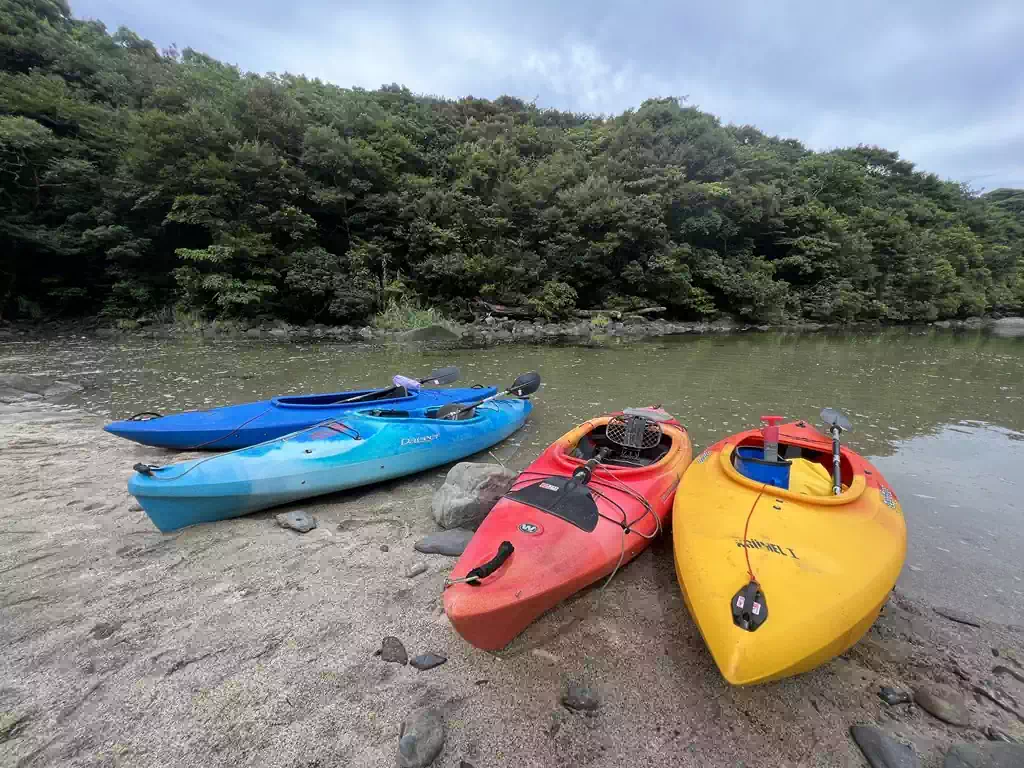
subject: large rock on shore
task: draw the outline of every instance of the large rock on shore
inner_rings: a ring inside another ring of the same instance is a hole
[[[509,489],[517,476],[516,472],[497,465],[466,462],[460,462],[450,470],[443,485],[435,492],[432,502],[432,513],[437,524],[446,529],[459,528],[475,530],[497,502]]]
[[[40,400],[57,398],[82,390],[81,386],[68,381],[56,380],[46,376],[9,373],[2,373],[0,377],[0,403],[13,403],[32,400]]]

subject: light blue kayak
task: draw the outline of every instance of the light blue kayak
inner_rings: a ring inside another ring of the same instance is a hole
[[[267,442],[232,452],[160,467],[139,466],[127,486],[160,531],[170,531],[190,525],[235,517],[293,501],[407,475],[458,460],[484,450],[510,436],[524,424],[533,406],[528,400],[502,397],[477,406],[470,418],[451,420],[434,418],[437,408],[416,412],[361,411]]]

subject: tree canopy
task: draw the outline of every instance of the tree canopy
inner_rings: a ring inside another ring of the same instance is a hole
[[[65,0],[2,0],[0,15],[0,317],[56,313],[132,318],[174,306],[213,317],[271,315],[298,321],[361,323],[396,297],[463,314],[473,298],[534,307],[553,317],[580,307],[634,308],[659,303],[680,319],[731,312],[751,321],[923,321],[1024,309],[1024,190],[1000,189],[984,195],[916,169],[896,153],[867,145],[818,153],[750,126],[728,125],[677,98],[655,98],[618,116],[598,117],[538,108],[513,97],[448,99],[419,96],[395,84],[372,91],[337,86],[298,75],[250,74],[191,49],[161,51],[125,27],[111,34],[99,22],[74,19]]]

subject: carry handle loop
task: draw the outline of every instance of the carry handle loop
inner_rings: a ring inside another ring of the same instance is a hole
[[[475,568],[468,573],[465,578],[466,582],[475,586],[479,586],[479,581],[487,577],[497,571],[514,552],[514,547],[511,542],[506,540],[501,543],[495,556],[489,561]]]

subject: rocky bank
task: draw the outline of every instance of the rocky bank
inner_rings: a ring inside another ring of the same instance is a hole
[[[282,320],[218,320],[196,325],[162,324],[143,321],[124,321],[116,327],[95,320],[0,325],[0,337],[82,333],[111,338],[128,336],[159,339],[188,336],[285,342],[327,341],[349,343],[449,343],[472,346],[487,346],[506,343],[601,343],[611,339],[631,339],[692,334],[710,334],[778,330],[801,332],[828,330],[877,330],[882,325],[862,323],[843,325],[802,322],[777,325],[751,325],[728,315],[712,321],[685,322],[629,316],[620,321],[601,319],[580,319],[564,322],[526,321],[489,316],[471,323],[452,323],[398,331],[383,330],[374,327],[332,326],[321,324],[292,325]],[[1012,337],[1024,335],[1024,318],[1009,317],[935,321],[930,327],[946,330],[967,331],[986,330],[996,335]]]
[[[853,725],[877,726],[859,737],[883,745],[878,733],[909,745],[924,768],[940,766],[953,745],[971,760],[992,740],[1024,738],[1024,630],[922,605],[896,594],[867,636],[843,657],[798,678],[746,690],[723,683],[680,599],[669,543],[663,539],[620,573],[606,591],[588,590],[546,615],[501,654],[482,653],[466,645],[449,627],[439,600],[451,558],[413,551],[415,541],[436,530],[430,503],[448,468],[301,506],[318,524],[305,534],[276,524],[277,510],[167,534],[159,534],[125,490],[134,462],[166,462],[175,456],[118,440],[100,431],[100,418],[47,401],[45,395],[0,406],[0,766],[388,766],[431,762],[436,766],[867,766],[849,731]],[[448,660],[435,666],[389,662],[380,656],[384,637],[397,639],[411,660],[429,654]],[[406,569],[421,560],[426,572],[410,579]]]

